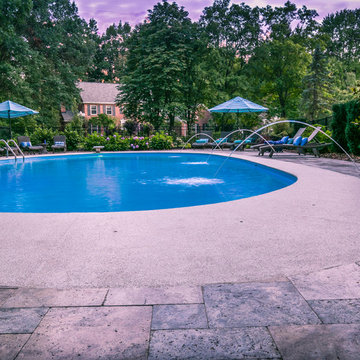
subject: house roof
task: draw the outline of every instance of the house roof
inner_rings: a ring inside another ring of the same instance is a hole
[[[69,122],[73,119],[74,115],[75,114],[71,111],[67,110],[67,111],[61,113],[62,117],[64,121],[65,122]]]
[[[86,104],[115,104],[115,99],[119,92],[117,88],[119,84],[109,83],[85,82],[79,82],[77,85],[79,89],[81,89],[80,95],[83,103]]]

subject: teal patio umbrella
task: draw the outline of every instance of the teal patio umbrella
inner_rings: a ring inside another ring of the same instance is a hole
[[[268,111],[268,108],[262,106],[240,97],[235,97],[235,98],[209,109],[210,112],[219,113],[255,113]]]
[[[36,111],[16,103],[9,100],[6,101],[0,104],[0,118],[5,118],[9,119],[9,126],[10,140],[12,136],[11,125],[11,119],[28,115],[38,114],[38,112]]]
[[[210,112],[227,113],[240,113],[263,112],[268,111],[268,108],[266,108],[262,106],[240,97],[235,97],[235,98],[209,109]]]

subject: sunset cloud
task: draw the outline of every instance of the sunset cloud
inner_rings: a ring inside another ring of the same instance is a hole
[[[142,22],[147,14],[147,10],[152,8],[158,1],[132,0],[74,0],[78,7],[80,16],[86,19],[95,18],[98,23],[99,31],[103,32],[107,27],[113,23],[117,23],[121,20],[123,23],[128,22],[132,25]],[[359,4],[358,0],[294,0],[298,7],[305,5],[311,9],[316,9],[320,16],[323,17],[330,13],[346,8],[351,9],[355,9]],[[211,6],[214,1],[208,0],[177,0],[178,6],[183,6],[188,11],[190,16],[193,20],[197,20],[206,6]],[[244,2],[253,7],[258,6],[262,7],[267,5],[276,6],[283,6],[285,0],[281,1],[275,0],[251,0],[241,1],[233,1],[233,3],[239,3]]]

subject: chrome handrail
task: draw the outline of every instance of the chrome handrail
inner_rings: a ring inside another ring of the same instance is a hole
[[[23,158],[24,161],[25,159],[25,157],[22,151],[16,142],[12,139],[11,139],[9,140],[8,141],[8,145],[10,142],[14,143],[14,144],[16,148],[19,152]]]
[[[17,160],[17,156],[16,155],[12,149],[9,145],[4,139],[0,139],[0,142],[4,142],[6,146],[7,152],[7,158],[8,156],[8,151],[9,149],[14,156],[15,158],[15,162]]]

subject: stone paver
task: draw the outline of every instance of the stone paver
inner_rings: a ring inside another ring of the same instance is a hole
[[[16,290],[12,289],[1,289],[0,287],[0,308],[4,303],[5,301],[14,294]]]
[[[292,282],[304,297],[305,299],[310,300],[341,299],[349,299],[360,298],[360,267],[354,263],[349,265],[341,266],[323,270],[304,275],[293,276],[289,277]]]
[[[88,308],[55,308],[51,309],[20,353],[17,359],[36,360],[61,359],[67,360],[74,359],[146,359],[148,347],[151,316],[151,307],[103,307],[99,308],[90,307]]]
[[[12,296],[5,301],[2,307],[6,308],[7,307],[11,308],[20,307],[40,307],[44,306],[48,307],[63,306],[61,307],[72,306],[101,306],[105,299],[106,294],[108,290],[106,289],[41,289],[23,288],[17,290]]]
[[[322,325],[292,326],[270,327],[270,331],[282,355],[284,360],[317,360],[321,359],[332,360],[358,360],[360,352],[360,325],[350,325],[337,324],[333,325]]]
[[[163,288],[134,288],[126,289],[118,288],[110,289],[106,300],[105,305],[138,305],[169,304],[203,303],[202,293],[200,287],[182,287]]]
[[[351,300],[319,300],[309,301],[310,305],[319,316],[323,323],[328,324],[334,324],[338,323],[343,324],[351,324],[360,323],[360,299],[353,299]]]
[[[154,306],[153,311],[153,315],[151,328],[154,330],[165,329],[185,329],[194,328],[192,329],[206,328],[208,327],[206,315],[205,308],[203,304],[190,304],[186,305],[158,305]]]
[[[266,328],[256,328],[230,329],[203,329],[197,330],[193,329],[185,330],[161,330],[152,332],[149,354],[149,360],[188,359],[204,360],[217,359],[267,359],[280,358],[280,355],[271,337]]]
[[[261,326],[291,324],[317,324],[321,322],[316,315],[290,282],[275,282],[273,283],[255,283],[233,284],[208,285],[204,287],[204,297],[210,328],[253,326]]]
[[[38,325],[45,314],[49,310],[46,308],[31,308],[29,309],[0,309],[0,334],[28,333],[32,333]]]
[[[30,334],[7,334],[3,335],[0,335],[0,359],[3,360],[13,360],[26,342],[30,336]]]

